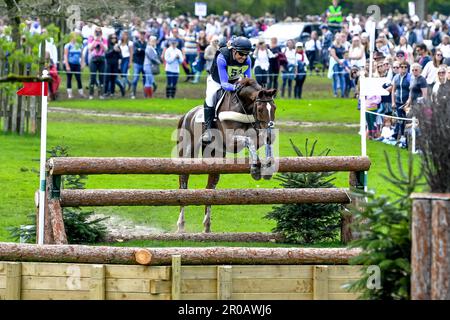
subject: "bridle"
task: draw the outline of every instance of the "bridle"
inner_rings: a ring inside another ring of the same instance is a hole
[[[261,129],[260,124],[262,121],[258,119],[256,104],[257,103],[265,102],[266,103],[274,102],[273,98],[265,98],[267,99],[256,98],[251,104],[247,106],[247,108],[253,105],[253,113],[252,115],[255,120],[255,122],[251,122],[253,129],[258,130],[256,129]],[[249,115],[247,111],[245,106],[243,105],[241,100],[238,95],[238,91],[235,91],[234,94],[241,108],[246,116],[248,117]],[[274,122],[269,119],[268,125],[268,129],[272,129],[274,126]]]

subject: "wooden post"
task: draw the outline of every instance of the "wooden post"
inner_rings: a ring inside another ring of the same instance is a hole
[[[232,266],[218,266],[217,269],[217,299],[220,300],[229,300],[231,299],[232,291]]]
[[[21,267],[22,267],[20,262],[7,262],[6,265],[6,300],[21,300]]]
[[[103,265],[92,265],[91,268],[91,276],[89,285],[90,291],[90,299],[93,300],[105,300],[105,287],[106,289],[105,280],[105,266]]]
[[[313,299],[316,300],[328,300],[328,267],[326,266],[319,266],[315,265],[317,266],[313,266]]]
[[[174,300],[180,300],[181,298],[181,255],[172,255],[172,278],[171,299]]]
[[[432,200],[432,246],[431,285],[431,300],[450,300],[450,217],[450,201],[440,200]]]
[[[431,204],[429,200],[425,199],[417,199],[413,201],[412,218],[412,241],[411,264],[411,300],[427,300],[431,299],[431,232]]]

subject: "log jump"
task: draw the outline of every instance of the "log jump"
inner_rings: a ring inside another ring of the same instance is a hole
[[[235,247],[191,248],[187,247],[159,248],[119,247],[75,245],[43,245],[8,243],[0,243],[0,261],[20,261],[68,263],[78,263],[144,265],[170,265],[174,255],[181,255],[182,263],[186,265],[206,265],[225,264],[258,265],[293,265],[316,264],[348,264],[350,259],[360,254],[361,249],[333,248],[257,248]]]
[[[219,189],[209,188],[205,190],[188,190],[186,185],[183,189],[169,190],[143,190],[139,189],[115,190],[98,189],[94,190],[62,190],[62,175],[98,174],[175,174],[180,176],[194,174],[207,174],[211,176],[223,174],[249,174],[251,169],[250,161],[245,158],[111,158],[65,157],[61,158],[51,158],[47,163],[47,184],[45,235],[44,243],[66,244],[67,242],[62,221],[62,207],[97,206],[181,206],[182,226],[184,226],[184,206],[191,205],[206,205],[204,225],[207,233],[210,225],[205,225],[211,205],[247,205],[270,204],[315,203],[336,203],[347,204],[351,202],[348,190],[344,188],[335,188],[297,189],[293,188],[275,189]],[[363,172],[369,170],[371,164],[368,157],[347,156],[337,157],[294,157],[274,158],[273,165],[275,172],[326,172],[345,171],[350,172],[349,183],[351,187],[362,187],[364,177]],[[343,242],[349,242],[351,235],[348,228],[352,220],[345,216],[342,223]],[[180,218],[178,225],[180,231]]]

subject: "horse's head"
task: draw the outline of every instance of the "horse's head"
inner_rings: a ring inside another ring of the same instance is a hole
[[[276,93],[276,89],[264,89],[253,79],[246,78],[240,81],[242,88],[238,93],[239,97],[243,103],[246,112],[252,114],[259,125],[259,128],[264,129],[275,126],[275,114],[276,106],[274,102],[274,97]]]

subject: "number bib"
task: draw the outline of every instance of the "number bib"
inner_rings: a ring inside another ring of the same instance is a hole
[[[235,65],[230,65],[232,66],[227,66],[227,71],[229,79],[230,82],[235,81],[244,76],[245,71],[248,69],[248,65],[239,66]]]

